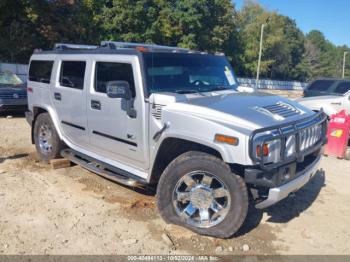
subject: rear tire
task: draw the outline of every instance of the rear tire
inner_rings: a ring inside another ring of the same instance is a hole
[[[246,217],[248,209],[248,194],[245,182],[241,177],[233,173],[228,165],[216,157],[202,152],[191,151],[183,154],[178,157],[170,163],[163,173],[159,181],[157,189],[157,203],[159,211],[162,217],[167,223],[171,223],[183,226],[199,234],[222,238],[229,238],[240,228]]]
[[[64,144],[60,139],[51,118],[48,113],[41,113],[36,119],[34,125],[34,140],[37,152],[41,160],[45,162],[48,162],[53,159],[60,157],[60,151],[64,148]]]

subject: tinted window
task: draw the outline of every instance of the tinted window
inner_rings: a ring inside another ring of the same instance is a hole
[[[162,53],[143,53],[144,57],[147,85],[149,93],[156,92],[167,92],[186,93],[205,92],[229,89],[235,89],[237,86],[237,81],[230,65],[225,57],[221,56],[196,54]]]
[[[50,83],[51,74],[53,65],[53,61],[38,61],[32,60],[30,64],[29,73],[29,80],[32,81],[46,83]]]
[[[78,89],[83,89],[85,72],[86,62],[78,61],[62,61],[60,79],[60,85],[63,86]]]
[[[314,82],[308,87],[308,90],[317,91],[327,91],[335,81],[333,80],[318,80]]]
[[[343,94],[347,93],[350,89],[350,82],[343,82],[339,83],[334,92],[338,94]]]
[[[133,65],[125,63],[103,62],[97,62],[96,65],[95,92],[106,93],[106,86],[109,81],[126,81],[129,83],[134,98],[135,96],[135,89],[133,73],[132,66]]]

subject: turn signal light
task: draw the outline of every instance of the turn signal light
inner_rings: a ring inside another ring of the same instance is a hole
[[[224,135],[216,134],[215,137],[215,141],[220,143],[224,143],[232,145],[238,145],[239,139],[235,137],[232,137]]]
[[[263,153],[263,156],[266,156],[264,157],[268,156],[269,152],[268,144],[264,144],[263,147],[263,152],[261,152],[261,147],[259,144],[256,148],[256,154],[258,157],[262,155],[260,154]]]

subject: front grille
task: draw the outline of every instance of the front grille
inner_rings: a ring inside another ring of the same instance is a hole
[[[315,144],[321,139],[323,135],[322,126],[323,125],[320,124],[304,129],[299,132],[300,141],[299,142],[300,146],[300,150],[303,151],[311,147]]]
[[[274,105],[265,106],[264,108],[270,112],[271,113],[275,115],[282,116],[280,117],[286,118],[302,114],[302,112],[298,109],[291,105],[283,102],[278,102]]]
[[[27,94],[25,93],[6,93],[4,94],[0,94],[0,99],[22,99],[27,98]]]
[[[252,160],[261,166],[262,169],[270,170],[285,163],[289,163],[294,161],[303,159],[303,157],[311,153],[322,146],[326,141],[325,137],[327,128],[326,121],[326,115],[322,112],[320,112],[315,115],[302,121],[299,120],[294,122],[275,126],[270,128],[262,128],[254,131],[251,136],[250,140],[249,153]],[[262,153],[258,157],[256,154],[256,148],[259,144],[261,148],[265,143],[269,143],[275,146],[271,149],[275,150],[275,155],[281,157],[277,160],[272,160],[269,158],[264,157]]]

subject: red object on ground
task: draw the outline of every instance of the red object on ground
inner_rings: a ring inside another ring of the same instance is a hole
[[[329,123],[327,135],[328,139],[328,143],[325,148],[325,155],[329,155],[334,156],[340,158],[344,158],[345,154],[348,144],[350,128],[350,115],[346,114],[345,110],[343,110],[338,113],[331,116],[330,123]]]

